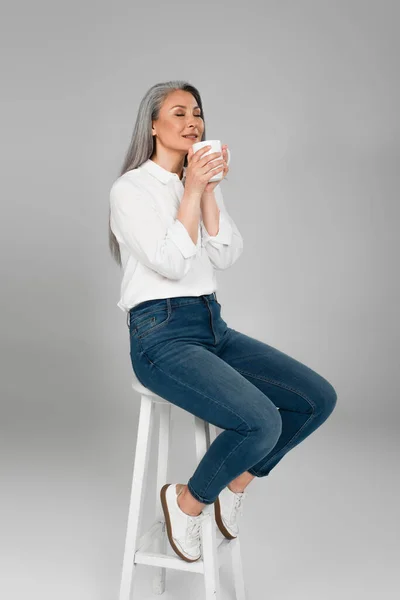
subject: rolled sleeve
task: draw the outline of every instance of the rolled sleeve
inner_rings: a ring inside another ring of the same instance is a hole
[[[204,247],[214,268],[220,270],[226,269],[234,264],[243,252],[243,239],[239,230],[235,222],[226,209],[220,184],[215,189],[215,198],[220,211],[219,216],[219,228],[218,233],[214,236],[209,235],[202,220],[201,223],[201,229]]]
[[[232,241],[233,231],[232,227],[230,223],[227,219],[223,212],[219,211],[219,229],[217,234],[213,236],[209,235],[203,222],[201,220],[202,236],[204,243],[210,242],[210,241],[221,244],[226,245],[230,245]]]
[[[197,253],[197,247],[194,243],[183,223],[177,219],[174,223],[169,229],[167,234],[167,238],[173,241],[180,251],[185,259],[189,258]]]

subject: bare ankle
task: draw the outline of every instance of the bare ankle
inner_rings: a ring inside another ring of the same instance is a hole
[[[237,493],[241,493],[245,490],[244,489],[240,489],[233,486],[232,488],[231,484],[228,484],[228,487],[232,492]]]
[[[194,498],[190,492],[188,488],[187,484],[178,487],[177,502],[181,510],[190,516],[197,516],[201,513],[203,508],[206,504],[201,503]]]

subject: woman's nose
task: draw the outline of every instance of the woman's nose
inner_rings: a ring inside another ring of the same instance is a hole
[[[198,120],[199,119],[194,116],[189,116],[187,120],[187,125],[196,125],[196,123]]]

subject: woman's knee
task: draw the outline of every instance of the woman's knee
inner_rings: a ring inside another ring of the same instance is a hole
[[[268,410],[264,412],[262,416],[259,416],[254,426],[256,430],[258,444],[262,453],[267,453],[275,446],[282,432],[282,420],[280,412],[276,406],[272,403]]]
[[[332,413],[336,405],[337,401],[337,394],[335,389],[330,382],[325,379],[326,378],[321,377],[320,381],[320,385],[318,387],[318,392],[314,399],[315,406],[315,410],[316,414],[323,416],[326,418]]]

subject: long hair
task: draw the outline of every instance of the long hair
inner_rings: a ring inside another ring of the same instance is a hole
[[[158,119],[161,107],[164,101],[169,94],[177,90],[181,90],[189,92],[195,97],[197,104],[200,107],[204,122],[204,115],[201,97],[199,92],[196,88],[185,81],[179,80],[174,80],[166,82],[157,83],[149,89],[141,100],[129,147],[119,174],[121,176],[128,171],[137,168],[152,156],[155,142],[152,133],[152,121]],[[111,229],[110,221],[111,209],[109,209],[108,229],[109,231],[109,247],[113,258],[121,268],[122,267],[119,244],[114,234]],[[204,124],[204,129],[201,141],[206,139],[205,121]],[[187,154],[184,161],[184,166],[187,167]]]

